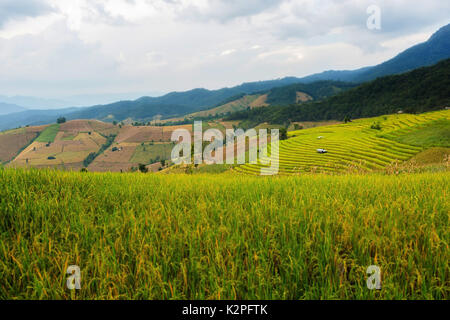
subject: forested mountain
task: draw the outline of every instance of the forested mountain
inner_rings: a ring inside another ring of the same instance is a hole
[[[372,80],[383,76],[403,73],[420,67],[433,65],[442,60],[450,58],[450,23],[440,29],[430,37],[428,41],[414,46],[406,50],[395,57],[379,65],[351,71],[327,71],[302,78],[302,82],[312,82],[322,80],[329,80],[355,82],[360,83]]]
[[[318,81],[310,84],[299,83],[271,89],[268,93],[267,103],[271,105],[286,105],[296,103],[298,99],[298,94],[301,93],[305,94],[311,97],[311,100],[318,100],[329,97],[356,86],[355,84],[335,81]]]
[[[347,117],[352,118],[370,117],[402,111],[408,113],[416,113],[441,109],[450,105],[450,58],[433,66],[420,68],[407,73],[379,78],[371,82],[363,84],[356,88],[341,93],[321,101],[297,105],[274,107],[265,107],[248,111],[238,112],[229,116],[226,120],[242,120],[245,127],[256,125],[263,122],[282,124],[297,121],[311,121],[335,119],[342,120]]]

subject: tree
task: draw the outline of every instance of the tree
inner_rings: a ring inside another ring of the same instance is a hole
[[[377,130],[381,130],[381,126],[379,122],[375,122],[371,125],[371,129]]]
[[[148,169],[145,164],[139,164],[139,171],[143,173],[147,173],[148,171]]]
[[[286,140],[288,139],[287,134],[287,129],[284,127],[283,127],[279,129],[280,139],[281,140]]]
[[[64,117],[60,117],[57,119],[57,123],[60,124],[65,123],[66,122],[66,118]]]

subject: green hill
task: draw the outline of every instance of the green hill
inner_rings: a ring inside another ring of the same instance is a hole
[[[354,170],[363,172],[386,170],[394,163],[406,161],[425,150],[432,147],[448,147],[450,142],[450,109],[417,115],[405,114],[398,114],[371,118],[359,119],[349,123],[314,128],[289,132],[289,139],[280,142],[278,157],[279,161],[280,174],[302,174],[308,172],[344,173]],[[247,164],[234,168],[234,171],[259,175],[266,165],[259,164]],[[324,149],[329,152],[325,154],[319,154],[316,149]]]
[[[388,76],[363,84],[356,88],[346,91],[322,101],[296,105],[276,107],[268,107],[247,111],[240,112],[230,115],[226,120],[242,120],[244,127],[254,126],[260,123],[266,122],[280,124],[297,121],[342,120],[347,117],[354,118],[370,117],[399,112],[412,113],[417,113],[441,109],[450,105],[450,58],[433,66],[421,68],[401,75]]]

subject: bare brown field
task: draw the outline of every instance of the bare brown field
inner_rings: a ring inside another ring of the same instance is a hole
[[[118,126],[114,126],[113,124],[103,122],[95,120],[73,120],[60,125],[60,131],[64,131],[66,135],[71,135],[75,136],[79,133],[83,132],[84,133],[92,132],[94,131],[106,136],[113,134],[117,134],[119,130],[120,130]]]
[[[143,126],[144,127],[128,126],[123,126],[116,138],[116,143],[128,142],[132,142],[137,143],[149,141],[160,141],[163,137],[163,127]]]
[[[268,95],[266,94],[259,96],[257,99],[250,103],[250,107],[253,108],[268,106],[269,104],[265,101],[267,101]]]
[[[297,124],[304,127],[302,128],[304,129],[313,128],[317,127],[333,125],[344,123],[342,121],[330,120],[328,121],[310,122],[293,122],[289,128],[289,130],[294,130],[294,125]]]
[[[34,140],[38,136],[40,132],[44,130],[46,126],[40,126],[38,127],[31,127],[18,129],[2,133],[0,133],[0,162],[4,162],[3,163],[11,161],[20,151]]]
[[[114,143],[111,147],[104,151],[104,153],[100,155],[89,165],[88,170],[91,171],[106,172],[110,172],[129,171],[133,166],[137,166],[138,164],[130,162],[131,159],[136,149],[136,147],[140,144],[136,143]],[[117,148],[119,151],[112,151],[113,148]]]
[[[197,112],[187,115],[186,118],[201,117],[206,117],[211,115],[213,116],[217,114],[223,114],[229,112],[234,112],[243,110],[249,107],[254,108],[260,107],[269,105],[266,102],[267,98],[267,94],[265,95],[246,95],[240,98],[217,107],[212,109]]]
[[[240,121],[220,121],[219,123],[227,129],[233,129],[233,125],[238,126],[239,122]]]
[[[307,93],[301,92],[297,92],[296,95],[296,103],[303,102],[305,102],[313,100],[313,98],[309,95]]]
[[[82,167],[82,162],[90,153],[95,152],[105,143],[106,139],[97,132],[93,131],[93,127],[88,123],[92,121],[80,120],[75,120],[61,125],[60,130],[57,134],[53,143],[49,145],[42,142],[33,142],[14,159],[9,166],[18,167],[26,166],[41,167],[53,167],[78,168]],[[48,159],[53,156],[56,159]],[[71,136],[71,140],[66,138]]]
[[[158,172],[160,168],[162,168],[161,164],[159,161],[158,163],[152,164],[147,166],[147,169],[151,172]]]
[[[192,125],[188,124],[189,125],[171,126],[127,126],[122,128],[116,139],[116,143],[121,143],[126,142],[130,143],[155,142],[170,141],[173,131],[180,129],[185,129],[192,132]]]

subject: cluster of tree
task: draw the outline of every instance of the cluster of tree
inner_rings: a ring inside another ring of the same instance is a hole
[[[86,167],[87,168],[95,159],[97,157],[110,147],[115,139],[116,135],[115,135],[112,134],[106,137],[107,140],[106,141],[97,152],[93,153],[90,153],[83,162],[84,167]]]
[[[138,170],[142,173],[148,173],[149,171],[149,170],[146,164],[139,164],[137,168],[133,167],[131,169],[132,172],[134,172]],[[149,163],[151,164],[160,162],[162,167],[165,167],[167,162],[163,159],[163,160]],[[161,169],[162,168],[158,169],[161,170]]]
[[[351,83],[332,81],[320,81],[316,82],[307,84],[303,83],[298,83],[286,86],[274,88],[269,92],[266,102],[271,105],[286,105],[295,104],[297,100],[297,92],[302,92],[307,94],[315,100],[319,100],[325,98],[335,95],[341,92],[355,87],[356,85]]]
[[[62,124],[66,122],[66,118],[64,117],[60,117],[57,119],[57,123],[60,124]]]
[[[184,120],[176,121],[170,121],[162,123],[156,123],[155,126],[176,126],[183,125],[192,124],[196,121],[210,121],[220,119],[227,116],[233,114],[230,112],[226,113],[216,114],[215,115],[211,114],[207,116],[203,117],[199,117],[185,118]]]
[[[321,101],[316,101],[297,105],[265,107],[233,113],[224,119],[232,121],[241,120],[240,127],[252,127],[264,122],[275,124],[285,124],[290,122],[305,121],[336,120],[349,120],[354,118],[371,117],[394,113],[402,110],[407,113],[418,113],[440,109],[450,104],[450,58],[433,66],[421,68],[399,75],[382,77]]]

